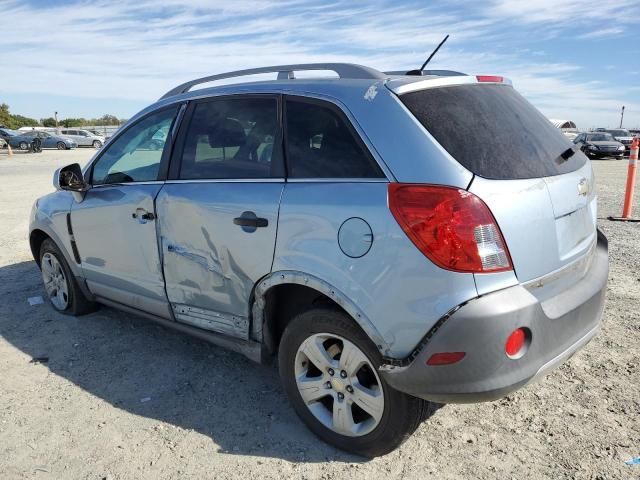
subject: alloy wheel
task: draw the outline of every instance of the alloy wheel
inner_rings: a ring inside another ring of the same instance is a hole
[[[366,435],[376,428],[382,417],[384,410],[384,395],[382,384],[374,366],[364,353],[353,343],[335,334],[319,333],[309,337],[300,345],[296,354],[294,371],[298,390],[303,401],[309,410],[324,426],[341,435],[356,437]]]
[[[63,269],[57,258],[52,254],[47,252],[43,255],[41,265],[42,275],[46,291],[52,303],[56,309],[61,311],[66,309],[69,304],[69,286]]]

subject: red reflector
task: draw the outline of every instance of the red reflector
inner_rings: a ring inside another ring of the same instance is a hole
[[[426,364],[431,366],[438,365],[446,365],[455,363],[461,360],[465,357],[466,353],[464,352],[443,352],[434,354],[426,361]]]
[[[508,356],[513,357],[518,355],[525,344],[526,338],[526,331],[522,328],[518,328],[510,334],[506,342],[505,347],[505,351]]]
[[[486,82],[501,83],[505,80],[502,76],[492,75],[477,75],[476,78],[478,82]]]
[[[481,199],[469,192],[451,187],[416,184],[389,183],[389,207],[397,222],[420,251],[436,265],[452,271],[477,273],[498,272],[512,269],[510,258],[503,237],[491,212]]]

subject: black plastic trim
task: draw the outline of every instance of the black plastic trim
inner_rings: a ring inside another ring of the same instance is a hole
[[[81,264],[81,258],[77,246],[73,233],[72,225],[71,220],[71,214],[67,212],[66,216],[66,220],[67,230],[70,238],[70,242],[75,262],[78,264]]]
[[[454,307],[441,317],[438,320],[421,340],[407,357],[399,359],[383,356],[383,365],[386,365],[394,367],[405,367],[411,364],[427,344],[429,341],[450,317],[471,300],[469,300]]]

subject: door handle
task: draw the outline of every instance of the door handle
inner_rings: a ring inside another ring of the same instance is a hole
[[[153,220],[155,219],[155,215],[152,213],[149,212],[139,215],[136,213],[132,213],[132,218],[135,219],[139,218],[143,220]]]
[[[153,220],[156,218],[154,214],[143,209],[139,208],[133,213],[132,214],[132,218],[144,223],[144,222],[148,221]]]
[[[268,227],[268,220],[264,218],[260,218],[258,217],[254,218],[246,217],[237,217],[233,219],[233,224],[243,227],[251,227],[255,228],[262,227]]]
[[[242,227],[244,231],[251,233],[257,228],[264,227],[268,227],[268,220],[264,218],[257,217],[255,213],[251,211],[244,211],[241,216],[233,219],[234,224]]]

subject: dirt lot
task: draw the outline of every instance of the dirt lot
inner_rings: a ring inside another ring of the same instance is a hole
[[[429,478],[640,478],[640,465],[628,466],[623,462],[640,455],[640,245],[640,225],[599,221],[610,241],[611,271],[603,332],[561,368],[542,381],[500,401],[475,405],[447,405],[436,411],[398,451],[372,461],[348,456],[318,441],[298,420],[285,399],[274,367],[256,366],[241,356],[164,329],[146,321],[107,308],[78,319],[57,314],[48,304],[29,306],[27,298],[44,294],[37,268],[30,255],[26,239],[28,215],[34,199],[52,189],[51,180],[53,169],[73,161],[86,162],[94,151],[87,149],[68,152],[48,151],[38,155],[0,155],[0,479],[28,478],[61,479],[256,478],[377,478],[384,477]],[[620,213],[627,161],[594,161],[600,192],[600,218]],[[38,357],[49,357],[46,363],[33,362]]]

